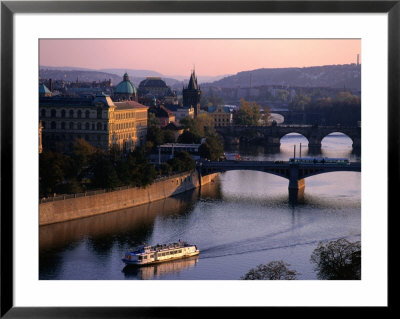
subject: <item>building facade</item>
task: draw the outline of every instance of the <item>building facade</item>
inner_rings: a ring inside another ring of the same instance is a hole
[[[39,120],[42,125],[42,138],[43,150],[53,150],[68,153],[72,151],[75,139],[85,139],[89,144],[104,150],[109,150],[113,145],[117,145],[121,149],[127,151],[133,150],[137,145],[144,145],[146,139],[147,127],[147,107],[133,101],[118,102],[114,103],[108,95],[100,94],[93,98],[71,97],[55,96],[57,97],[39,97]]]
[[[231,125],[233,120],[233,115],[231,110],[229,107],[221,106],[212,107],[208,107],[208,113],[213,119],[214,123],[214,127],[222,127]]]

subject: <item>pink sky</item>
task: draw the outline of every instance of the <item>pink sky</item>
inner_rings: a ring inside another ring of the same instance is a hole
[[[300,67],[338,64],[356,63],[358,53],[361,61],[361,39],[213,39],[77,39],[71,40],[57,39],[40,40],[40,66],[71,66],[95,69],[110,68],[143,69],[156,71],[166,75],[187,75],[195,67],[197,76],[210,76],[232,74],[242,71],[260,68]]]

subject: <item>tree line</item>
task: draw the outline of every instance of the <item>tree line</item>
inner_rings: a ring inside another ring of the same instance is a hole
[[[333,97],[328,96],[312,95],[307,95],[301,94],[297,95],[291,103],[289,103],[289,110],[295,112],[299,112],[307,114],[318,114],[318,120],[313,120],[320,123],[311,123],[313,124],[336,125],[336,124],[349,125],[356,125],[361,119],[361,100],[358,96],[346,91],[336,93]]]

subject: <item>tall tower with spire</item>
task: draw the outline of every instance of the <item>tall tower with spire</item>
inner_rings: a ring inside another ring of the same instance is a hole
[[[190,77],[188,86],[185,88],[183,88],[183,106],[186,107],[191,107],[191,105],[194,109],[195,117],[200,113],[200,102],[201,92],[200,87],[199,87],[197,82],[197,78],[195,74],[195,70],[193,68],[193,70]]]

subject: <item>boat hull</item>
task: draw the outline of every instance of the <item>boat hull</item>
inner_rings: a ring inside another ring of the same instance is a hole
[[[142,262],[134,261],[123,258],[122,260],[126,265],[133,266],[143,266],[157,264],[171,261],[176,260],[187,258],[199,255],[200,251],[198,250],[196,251],[191,253],[176,257],[172,257],[167,259],[157,260],[144,263]]]

